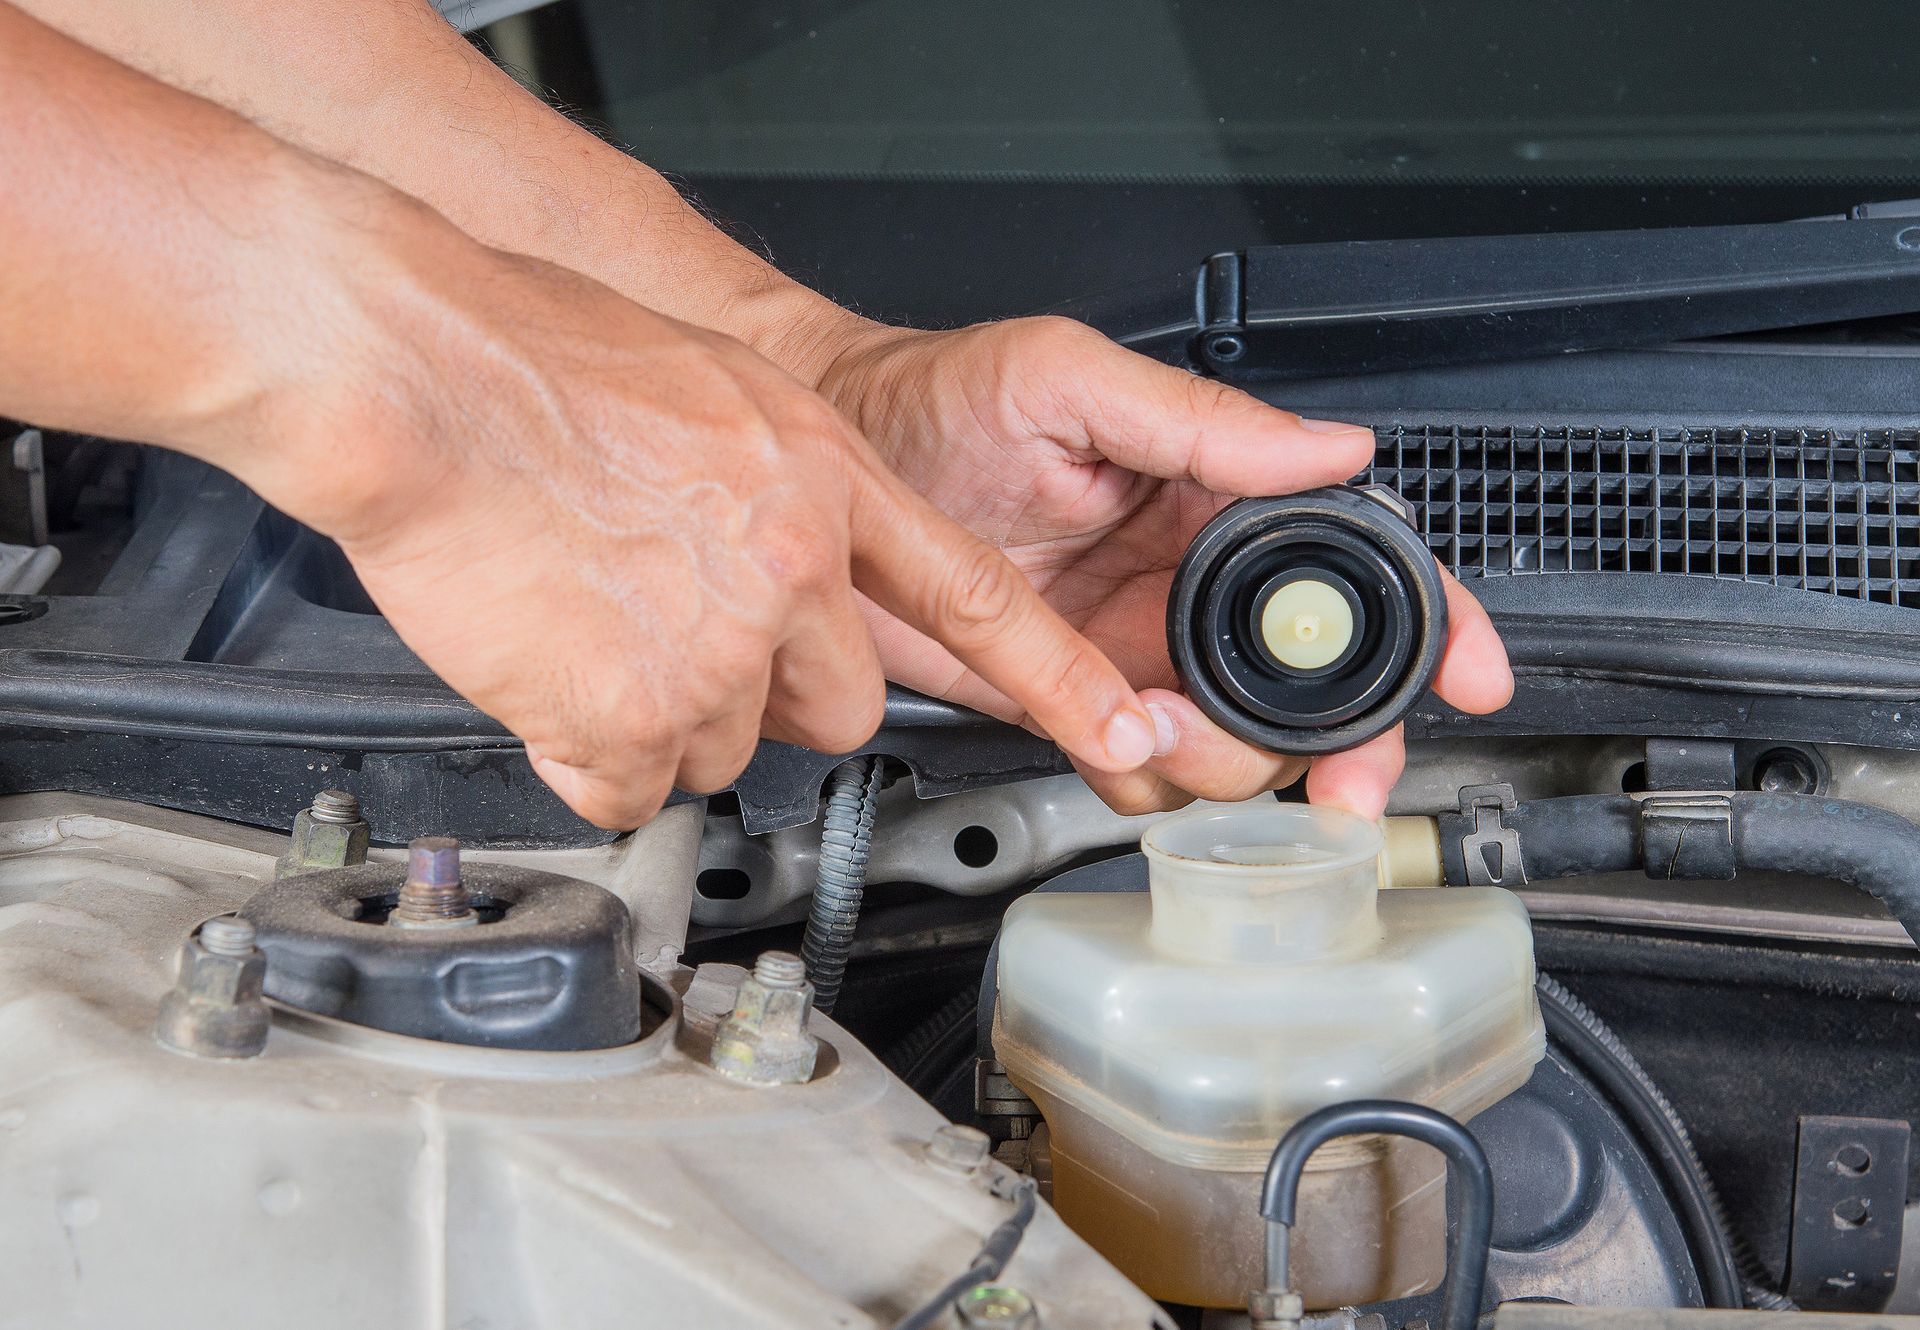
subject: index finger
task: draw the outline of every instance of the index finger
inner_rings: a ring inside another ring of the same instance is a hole
[[[1031,720],[1072,756],[1096,769],[1112,772],[1134,771],[1152,757],[1155,741],[1152,721],[1134,690],[1107,657],[1055,612],[1006,556],[943,515],[889,474],[870,468],[854,479],[852,566],[855,585],[882,608],[937,641],[979,677],[1025,709]]]

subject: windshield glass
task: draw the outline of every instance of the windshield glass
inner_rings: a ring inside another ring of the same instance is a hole
[[[569,0],[488,31],[495,56],[561,97],[769,246],[777,259],[838,295],[886,315],[949,320],[1015,312],[1196,262],[1210,251],[1288,240],[1769,220],[1920,193],[1920,7],[1902,0],[1809,4],[1801,0],[1512,0],[1475,4],[1132,0],[789,0]]]

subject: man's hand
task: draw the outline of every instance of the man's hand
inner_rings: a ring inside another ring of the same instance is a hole
[[[1176,806],[1192,798],[1241,799],[1294,782],[1307,763],[1261,752],[1227,735],[1179,692],[1165,644],[1165,603],[1174,570],[1194,534],[1233,498],[1285,493],[1349,479],[1371,460],[1375,439],[1366,428],[1297,418],[1224,385],[1150,361],[1071,321],[1039,317],[943,333],[875,330],[833,366],[821,385],[912,487],[978,535],[1000,546],[1053,607],[1117,663],[1147,703],[1156,727],[1155,757],[1141,770],[1117,774],[1081,769],[1107,801],[1126,812]],[[1006,718],[1028,719],[1021,704],[909,625],[877,611],[870,618],[889,678]],[[1461,710],[1484,713],[1505,705],[1513,685],[1504,650],[1479,604],[1449,576],[1450,637],[1435,692]],[[1359,748],[1318,761],[1308,776],[1309,797],[1377,817],[1405,761],[1398,730]]]
[[[446,681],[526,740],[537,771],[577,810],[605,826],[633,826],[651,816],[673,787],[704,792],[726,787],[745,765],[762,733],[832,753],[859,746],[879,724],[885,692],[880,665],[854,597],[854,585],[1012,697],[1088,769],[1116,773],[1136,768],[1152,751],[1151,721],[1118,671],[1052,612],[1003,556],[936,512],[885,468],[847,421],[814,393],[734,341],[647,312],[589,280],[540,263],[480,250],[477,262],[451,265],[439,245],[416,265],[377,275],[375,309],[339,346],[338,392],[316,409],[311,393],[266,423],[271,436],[318,447],[344,428],[382,461],[374,482],[317,498],[264,474],[263,492],[338,539],[394,627]]]
[[[338,539],[395,629],[445,680],[525,740],[538,770],[582,815],[614,827],[644,822],[674,785],[709,791],[732,781],[763,732],[832,751],[857,746],[880,719],[884,682],[853,588],[963,661],[1091,769],[1124,773],[1151,756],[1153,723],[1121,673],[1050,609],[1007,559],[915,496],[828,402],[737,342],[648,311],[587,277],[478,244],[429,208],[372,179],[293,150],[231,114],[119,66],[0,3],[0,179],[0,228],[10,247],[0,270],[0,414],[174,447],[232,471],[275,506]]]
[[[877,330],[784,278],[704,224],[659,177],[533,101],[458,39],[422,0],[369,9],[344,0],[291,9],[225,0],[209,9],[31,0],[52,23],[422,197],[496,249],[478,246],[430,212],[56,38],[0,3],[0,59],[25,132],[0,145],[14,207],[0,209],[19,260],[0,279],[0,407],[35,420],[168,443],[233,469],[282,506],[341,537],[405,637],[455,684],[533,741],[545,773],[602,821],[633,822],[668,773],[708,786],[740,761],[753,699],[768,698],[774,732],[835,748],[873,714],[870,659],[837,599],[847,573],[879,604],[882,656],[902,680],[1046,728],[1119,807],[1145,807],[1284,784],[1298,768],[1230,740],[1174,692],[1159,625],[1169,575],[1190,537],[1230,495],[1273,493],[1343,478],[1365,462],[1365,437],[1321,430],[1051,320],[932,335]],[[1511,686],[1501,650],[1475,605],[1455,589],[1455,638],[1438,691],[1467,710],[1497,707]],[[554,258],[657,310],[735,335],[832,399],[881,445],[899,476],[1012,557],[1011,564],[933,515],[804,389],[731,343],[626,304],[602,287],[501,251]],[[1311,793],[1374,812],[1401,761],[1391,739],[1318,765]],[[1154,688],[1152,714],[1060,614],[1109,647],[1129,678]],[[676,537],[699,504],[743,545]],[[393,270],[368,255],[409,229],[420,254]],[[631,753],[657,743],[674,761],[641,774]],[[842,685],[821,710],[802,699],[834,674]],[[689,500],[663,512],[640,476]],[[371,276],[358,293],[325,280],[359,268]],[[350,363],[376,396],[339,391]],[[137,246],[110,218],[140,217]],[[639,675],[610,699],[597,680]],[[658,558],[678,570],[667,580],[640,567]],[[581,617],[606,616],[594,648]],[[377,493],[339,476],[383,476]]]

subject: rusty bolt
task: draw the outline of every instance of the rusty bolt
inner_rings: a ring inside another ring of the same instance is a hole
[[[784,952],[770,952],[761,954],[752,973],[742,979],[731,1014],[721,1022],[715,1034],[710,1057],[711,1066],[732,1078],[758,1085],[800,1084],[811,1078],[818,1054],[818,1042],[806,1029],[815,994],[800,957]]]
[[[269,1015],[262,992],[267,958],[256,948],[253,924],[231,914],[206,921],[181,949],[176,985],[161,1001],[156,1024],[156,1036],[163,1045],[184,1053],[211,1058],[248,1058],[262,1053],[268,1036]]]
[[[398,901],[387,921],[391,926],[417,929],[473,926],[480,921],[461,877],[459,840],[449,837],[421,837],[410,842],[407,874],[400,891]]]
[[[277,862],[275,876],[280,879],[326,869],[355,866],[366,863],[370,832],[356,797],[344,791],[326,790],[317,795],[309,807],[296,816],[287,853]]]

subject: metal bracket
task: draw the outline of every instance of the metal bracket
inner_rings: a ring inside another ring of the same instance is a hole
[[[1730,791],[1736,788],[1736,746],[1732,741],[1712,739],[1677,739],[1656,737],[1645,740],[1645,788],[1650,791]]]
[[[1731,798],[1725,794],[1704,793],[1683,795],[1663,794],[1647,796],[1641,803],[1642,859],[1647,876],[1654,879],[1727,881],[1737,875]]]
[[[1003,1118],[1012,1120],[1033,1119],[1039,1116],[1038,1108],[1031,1099],[1015,1087],[996,1058],[976,1058],[975,1073],[975,1111],[981,1118]],[[1016,1130],[1015,1135],[1024,1135],[1023,1131]]]
[[[1473,829],[1460,841],[1468,885],[1518,887],[1528,882],[1517,832],[1504,824],[1503,814],[1516,806],[1514,787],[1507,784],[1465,786],[1459,792],[1459,808],[1462,815],[1472,819]]]
[[[1911,1128],[1906,1121],[1832,1116],[1808,1116],[1800,1118],[1789,1247],[1787,1294],[1802,1307],[1813,1310],[1871,1313],[1882,1311],[1894,1290],[1902,1246]]]

